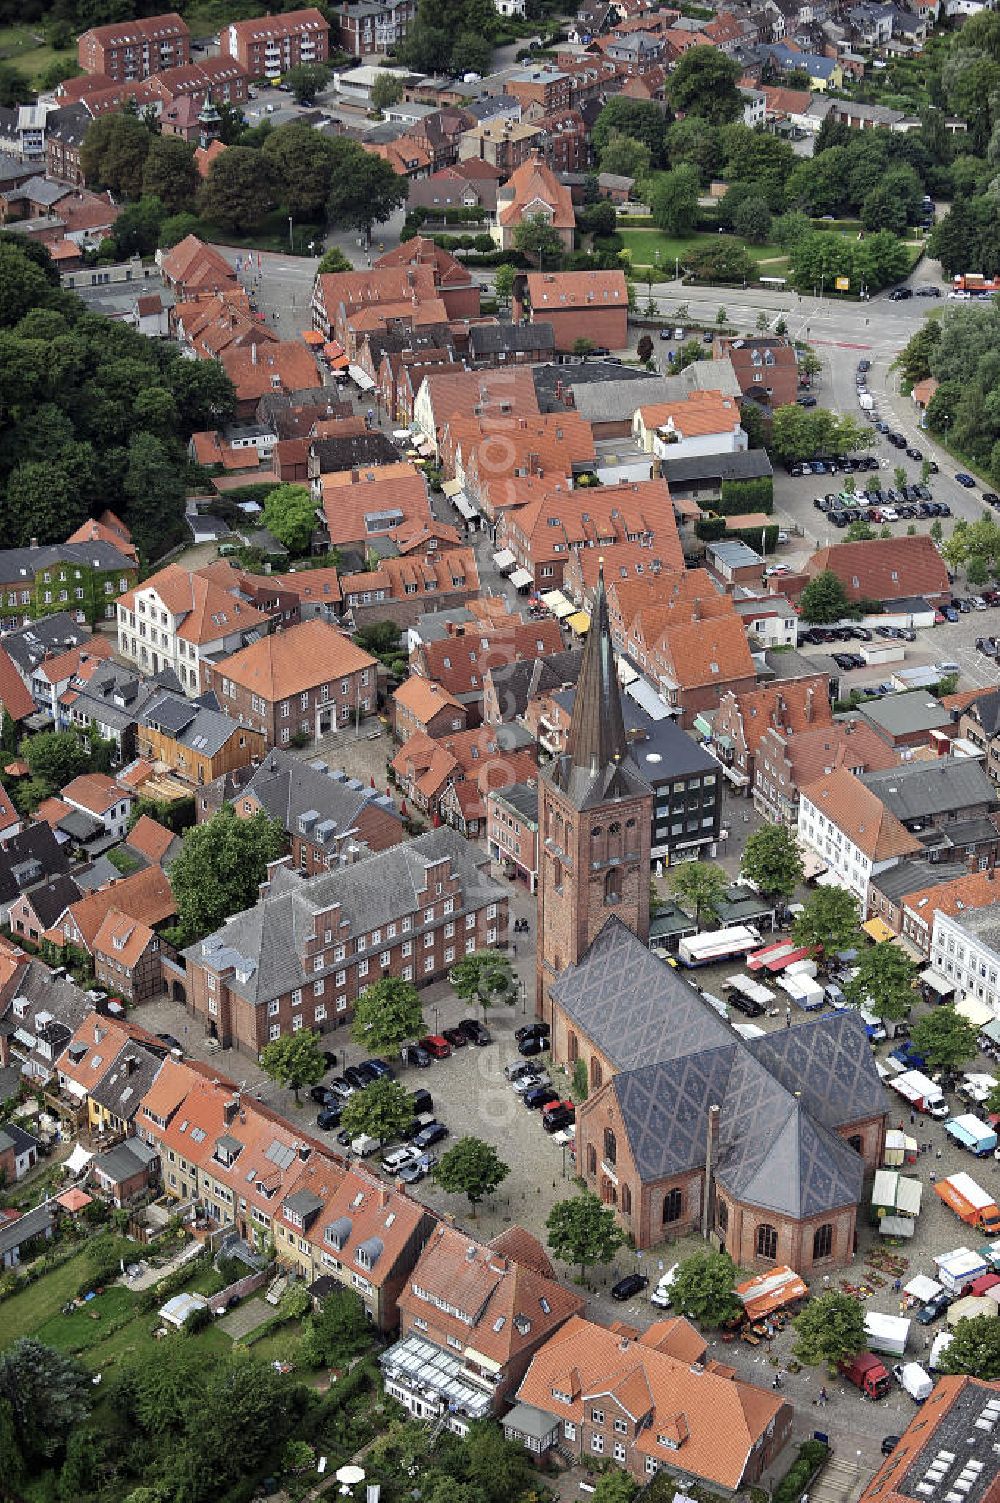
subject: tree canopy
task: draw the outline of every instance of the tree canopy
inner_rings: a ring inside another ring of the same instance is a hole
[[[795,1353],[799,1360],[809,1365],[825,1364],[832,1372],[839,1362],[865,1349],[868,1341],[865,1329],[864,1310],[859,1300],[835,1290],[828,1290],[808,1302],[795,1318],[794,1325],[796,1334]]]
[[[702,861],[682,862],[670,868],[669,876],[670,887],[677,898],[694,909],[695,922],[699,928],[704,920],[716,917],[718,905],[724,896],[729,885],[728,878],[721,867]]]
[[[290,483],[285,483],[270,491],[264,499],[263,524],[289,551],[294,556],[306,554],[310,551],[312,535],[316,527],[316,505],[308,486]]]
[[[363,1134],[371,1137],[382,1143],[389,1143],[399,1138],[412,1122],[414,1114],[409,1094],[405,1087],[395,1080],[386,1077],[374,1081],[362,1090],[354,1093],[344,1104],[341,1114],[341,1128],[353,1138]]]
[[[624,1235],[611,1210],[603,1206],[597,1196],[587,1190],[573,1197],[558,1202],[552,1207],[546,1222],[549,1249],[566,1263],[577,1265],[582,1275],[587,1267],[609,1262],[624,1240]]]
[[[828,959],[841,950],[857,947],[860,943],[858,904],[853,895],[843,887],[818,887],[809,895],[795,921],[793,933],[796,944],[811,949],[818,958]]]
[[[967,1374],[988,1382],[1000,1381],[1000,1322],[989,1316],[982,1315],[960,1320],[954,1328],[951,1341],[941,1357],[941,1367],[944,1372],[952,1374]]]
[[[181,944],[187,944],[217,929],[227,917],[255,905],[260,884],[266,877],[268,864],[284,854],[287,838],[281,825],[262,811],[241,819],[227,803],[211,819],[184,832],[181,850],[169,873],[178,915],[177,927]]]
[[[742,873],[766,895],[787,900],[793,895],[803,873],[802,857],[795,835],[785,825],[770,823],[763,825],[747,839],[741,863]]]
[[[467,1136],[458,1140],[442,1157],[433,1172],[434,1178],[447,1193],[464,1193],[473,1207],[485,1196],[492,1194],[509,1175],[510,1168],[500,1157],[493,1145],[473,1136]]]
[[[699,45],[687,50],[668,78],[667,98],[674,113],[697,116],[717,126],[736,120],[742,112],[743,102],[737,86],[740,70],[739,64],[714,47]]]
[[[914,990],[916,967],[900,947],[892,943],[880,943],[864,947],[859,954],[855,967],[856,973],[846,985],[845,994],[852,1005],[863,1007],[885,1021],[899,1021],[907,1016],[916,998]]]
[[[932,1070],[955,1071],[974,1058],[978,1051],[978,1035],[975,1026],[957,1012],[953,1005],[941,1005],[918,1020],[911,1029],[911,1040],[915,1051],[922,1055]]]
[[[684,164],[658,176],[649,195],[653,220],[657,226],[671,236],[682,237],[691,233],[697,221],[700,184],[697,169],[689,164]]]
[[[412,983],[395,977],[383,977],[366,988],[355,1001],[351,1026],[351,1037],[374,1056],[394,1052],[401,1044],[420,1037],[424,1031],[424,1022],[419,995]]]
[[[461,998],[478,1003],[484,1010],[492,1005],[495,1000],[514,1001],[515,982],[511,960],[504,952],[493,949],[483,949],[461,957],[451,969],[449,978],[456,993]]]
[[[702,1324],[717,1327],[741,1314],[742,1306],[735,1293],[736,1267],[731,1257],[726,1253],[705,1249],[683,1260],[678,1266],[670,1291],[673,1305]]]
[[[279,1084],[291,1088],[298,1103],[300,1088],[318,1083],[326,1070],[320,1035],[315,1031],[301,1030],[270,1041],[261,1052],[261,1065],[265,1072]]]
[[[837,621],[850,613],[852,606],[845,589],[838,576],[831,570],[827,569],[813,576],[805,587],[800,598],[801,617],[807,622],[821,624]]]

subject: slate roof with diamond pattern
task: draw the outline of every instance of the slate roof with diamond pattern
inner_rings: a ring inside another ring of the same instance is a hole
[[[859,1200],[863,1178],[863,1162],[834,1129],[886,1111],[885,1093],[875,1069],[861,1020],[848,1012],[821,1018],[748,1042],[738,1037],[686,980],[652,954],[619,919],[610,918],[580,961],[560,975],[552,990],[554,999],[618,1070],[611,1083],[640,1178],[646,1183],[704,1167],[709,1106],[720,1105],[718,1180],[737,1200],[801,1219]]]

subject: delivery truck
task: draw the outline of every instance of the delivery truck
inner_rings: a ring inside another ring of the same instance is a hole
[[[936,1183],[934,1187],[937,1194],[966,1224],[980,1229],[991,1237],[1000,1236],[1000,1213],[992,1196],[967,1174],[962,1172],[950,1176]]]
[[[825,1000],[823,987],[818,981],[807,975],[790,975],[786,973],[778,978],[777,983],[798,1006],[807,1011],[815,1010],[822,1006]]]
[[[760,933],[750,925],[732,927],[686,937],[681,940],[678,947],[678,959],[683,966],[693,968],[741,957],[756,949],[761,943]]]
[[[905,1352],[911,1323],[907,1318],[884,1314],[868,1309],[865,1313],[865,1329],[870,1348],[875,1351],[899,1357]]]
[[[877,1400],[886,1396],[890,1390],[890,1378],[885,1366],[879,1357],[870,1352],[862,1352],[849,1359],[845,1359],[838,1365],[840,1373],[858,1388],[870,1399]]]
[[[923,1403],[930,1395],[933,1390],[933,1381],[919,1363],[911,1362],[894,1366],[893,1374],[902,1389],[918,1404]]]
[[[935,1265],[937,1279],[950,1294],[962,1296],[968,1293],[972,1283],[975,1279],[990,1271],[990,1265],[981,1255],[964,1246],[943,1254],[935,1256],[933,1260]]]
[[[727,977],[722,988],[728,995],[729,1002],[741,1012],[750,1017],[762,1015],[775,1004],[775,994],[753,978],[737,974]]]
[[[949,1110],[939,1086],[917,1070],[909,1069],[898,1075],[889,1082],[890,1087],[906,1100],[912,1108],[940,1120],[948,1116]]]
[[[971,1114],[963,1114],[950,1120],[946,1125],[946,1132],[960,1145],[978,1157],[985,1157],[994,1152],[998,1141],[996,1131],[988,1124]]]

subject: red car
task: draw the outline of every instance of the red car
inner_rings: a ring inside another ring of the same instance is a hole
[[[421,1047],[435,1059],[443,1059],[449,1057],[452,1052],[451,1046],[442,1035],[430,1035],[421,1040]]]
[[[575,1104],[569,1099],[553,1101],[544,1106],[542,1112],[542,1126],[547,1131],[555,1131],[567,1126],[575,1120]]]

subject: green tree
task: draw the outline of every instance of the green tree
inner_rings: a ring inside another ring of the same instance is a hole
[[[302,1351],[303,1359],[310,1368],[344,1365],[358,1353],[364,1351],[371,1342],[372,1328],[367,1319],[363,1302],[352,1289],[340,1288],[334,1290],[322,1300],[320,1307],[304,1325]]]
[[[302,1087],[315,1085],[323,1078],[326,1068],[319,1032],[302,1030],[270,1041],[261,1052],[260,1063],[265,1072],[280,1085],[292,1088],[296,1104],[299,1100],[299,1092]]]
[[[990,570],[986,558],[981,555],[975,555],[970,559],[966,569],[966,577],[970,585],[978,590],[987,584],[989,578]]]
[[[609,1262],[624,1240],[624,1233],[615,1220],[613,1212],[603,1206],[597,1196],[587,1190],[571,1198],[558,1202],[552,1208],[546,1220],[548,1246],[562,1261],[579,1267],[581,1279],[588,1267]]]
[[[1000,1323],[995,1318],[981,1315],[960,1320],[955,1327],[951,1340],[941,1359],[941,1369],[948,1374],[968,1374],[988,1383],[1000,1380]]]
[[[72,731],[37,733],[21,743],[21,754],[27,762],[32,774],[50,793],[62,788],[74,778],[88,770],[90,759],[86,744]]]
[[[696,925],[700,929],[704,917],[716,918],[718,906],[728,890],[728,878],[721,867],[700,860],[681,863],[671,868],[668,875],[669,884],[674,895],[682,902],[693,908]]]
[[[110,237],[115,257],[122,260],[138,255],[144,257],[151,256],[159,246],[162,236],[162,228],[167,212],[164,204],[159,198],[145,193],[137,202],[125,203],[112,229]]]
[[[616,174],[636,179],[645,178],[649,172],[651,161],[651,151],[646,143],[625,135],[619,131],[612,131],[601,154],[600,161],[601,170],[606,173]]]
[[[277,185],[275,192],[288,212],[299,221],[321,222],[325,219],[327,201],[338,161],[346,148],[354,143],[324,136],[305,123],[298,121],[280,126],[269,133],[261,149],[261,154],[270,167]]]
[[[367,987],[355,1002],[351,1027],[351,1037],[371,1054],[376,1056],[395,1051],[399,1045],[422,1035],[425,1027],[419,996],[412,983],[393,977],[384,977]]]
[[[375,77],[370,92],[371,108],[381,114],[388,108],[398,103],[403,97],[403,75],[389,71],[381,71]]]
[[[141,195],[145,162],[154,137],[145,124],[135,115],[124,111],[100,114],[88,127],[80,149],[81,168],[88,183],[96,184],[111,190],[116,196],[137,200]]]
[[[25,1464],[19,1440],[16,1432],[12,1407],[6,1398],[0,1397],[0,1494],[12,1497],[16,1496],[23,1480],[25,1471]]]
[[[178,470],[176,455],[164,441],[151,432],[137,432],[129,443],[122,488],[129,501],[128,516],[135,543],[144,559],[152,559],[183,536],[185,491],[184,474]]]
[[[852,1005],[866,1008],[884,1021],[898,1021],[907,1016],[915,999],[913,988],[916,968],[909,958],[897,945],[890,943],[879,943],[863,948],[858,957],[854,975],[845,988],[845,994]]]
[[[671,1290],[671,1299],[676,1308],[705,1325],[717,1327],[740,1316],[743,1308],[735,1293],[736,1267],[729,1254],[706,1249],[696,1253],[679,1263]]]
[[[839,577],[831,570],[825,570],[814,576],[805,587],[800,598],[800,608],[803,619],[808,622],[822,624],[839,620],[851,612],[851,604]]]
[[[539,213],[524,216],[514,230],[514,245],[516,250],[534,260],[541,269],[547,258],[550,262],[563,255],[563,244],[558,232],[546,217]]]
[[[217,929],[229,916],[253,906],[259,896],[259,884],[266,878],[268,864],[284,854],[287,840],[282,826],[261,811],[247,818],[238,818],[228,803],[206,822],[184,832],[181,849],[169,872],[178,915],[177,924],[181,944],[186,944]]]
[[[6,489],[9,524],[15,528],[15,537],[24,547],[33,537],[45,542],[56,542],[80,525],[87,517],[86,501],[61,463],[29,461],[18,464],[10,473]]]
[[[326,65],[321,63],[304,63],[288,69],[284,76],[284,80],[288,85],[297,103],[306,105],[312,104],[328,82],[329,71]]]
[[[194,154],[194,147],[179,136],[165,135],[152,135],[143,168],[142,195],[156,197],[170,214],[191,209],[201,180]]]
[[[619,134],[641,142],[650,150],[652,165],[657,166],[662,162],[664,143],[664,117],[661,107],[654,102],[628,98],[621,94],[613,94],[604,105],[594,124],[592,138],[594,150],[600,158],[613,133]]]
[[[572,349],[572,353],[576,356],[584,359],[593,352],[595,346],[593,341],[583,335],[575,339]]]
[[[59,1490],[66,1503],[72,1503],[93,1493],[97,1486],[101,1469],[104,1448],[102,1438],[89,1429],[77,1429],[70,1436],[67,1443],[65,1460],[59,1474]]]
[[[0,1357],[0,1398],[8,1405],[17,1445],[26,1462],[39,1462],[60,1452],[76,1426],[84,1424],[91,1410],[92,1385],[89,1377],[75,1360],[32,1338],[19,1338]]]
[[[741,863],[742,873],[766,895],[789,900],[803,876],[802,856],[794,833],[782,824],[769,823],[763,825],[747,839]]]
[[[404,1086],[392,1079],[381,1078],[352,1095],[344,1104],[341,1115],[341,1127],[352,1139],[364,1134],[384,1144],[397,1140],[411,1124],[414,1114],[409,1094]]]
[[[742,112],[743,102],[737,87],[740,70],[739,64],[714,47],[697,46],[687,50],[667,81],[667,98],[674,113],[698,116],[715,125],[722,125],[738,119]]]
[[[845,542],[858,542],[869,541],[876,538],[876,531],[866,519],[860,519],[850,525],[845,534]]]
[[[682,237],[691,233],[697,220],[700,186],[697,170],[691,165],[682,165],[658,177],[649,196],[653,220],[657,226],[671,236]]]
[[[203,218],[223,229],[242,233],[259,227],[274,207],[277,196],[277,185],[272,165],[263,152],[240,146],[231,146],[213,160],[198,197],[198,210]]]
[[[485,1196],[493,1194],[510,1173],[509,1166],[501,1160],[493,1146],[474,1136],[467,1136],[458,1140],[443,1156],[433,1171],[434,1180],[449,1194],[465,1193],[474,1207]]]
[[[308,486],[286,483],[270,491],[264,499],[263,521],[266,528],[295,556],[310,552],[311,539],[316,527],[316,504],[312,497]]]
[[[485,1011],[497,998],[513,1005],[515,984],[512,964],[508,955],[496,949],[483,949],[461,957],[451,968],[449,978],[456,994],[464,1000],[477,1002]]]
[[[737,207],[733,216],[733,232],[753,244],[763,244],[768,240],[771,229],[771,214],[765,200],[761,198],[750,198]]]
[[[706,185],[721,171],[722,155],[721,132],[707,124],[704,120],[694,116],[673,121],[668,127],[664,136],[664,152],[667,164],[672,168],[687,163],[697,167],[701,184]]]
[[[473,31],[464,30],[459,33],[451,52],[450,67],[452,73],[460,77],[468,73],[475,73],[485,77],[490,71],[492,62],[493,48],[491,41]]]
[[[632,1503],[638,1490],[638,1483],[627,1473],[615,1468],[598,1476],[595,1481],[592,1503]]]
[[[354,269],[350,261],[339,247],[333,247],[325,252],[317,267],[317,274],[329,274],[350,271]]]
[[[806,1365],[825,1365],[834,1373],[839,1363],[866,1349],[868,1340],[865,1329],[864,1310],[859,1300],[835,1290],[829,1290],[810,1300],[793,1321],[796,1334],[795,1356]]]
[[[503,306],[509,308],[513,298],[515,280],[517,273],[515,267],[508,264],[502,264],[496,268],[495,277],[495,292],[498,302]]]
[[[978,1037],[976,1028],[956,1011],[953,1005],[943,1005],[918,1020],[910,1031],[914,1049],[924,1058],[931,1069],[952,1072],[958,1069],[978,1053]]]
[[[359,230],[366,240],[370,242],[373,226],[385,221],[407,200],[407,181],[397,176],[390,165],[382,159],[363,150],[356,142],[341,141],[327,203],[327,219],[332,228]]]
[[[852,894],[840,887],[820,887],[810,894],[796,918],[793,931],[795,943],[810,949],[817,958],[831,957],[841,950],[860,947],[861,941],[857,903]]]

